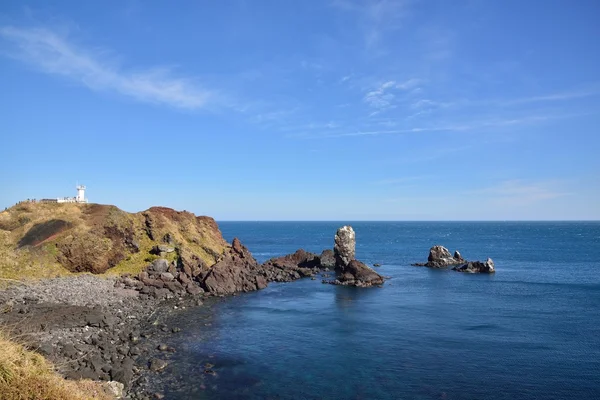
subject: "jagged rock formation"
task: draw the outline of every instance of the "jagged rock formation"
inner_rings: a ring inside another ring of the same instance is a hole
[[[334,240],[334,252],[336,264],[336,267],[342,268],[349,264],[349,262],[355,259],[355,246],[356,240],[355,233],[351,226],[343,226],[337,230]]]
[[[315,254],[307,252],[303,249],[299,249],[295,253],[280,257],[270,259],[261,266],[261,272],[268,281],[286,282],[306,277],[313,277],[324,266],[322,266],[320,257]]]
[[[210,268],[201,285],[209,292],[220,294],[228,294],[241,291],[245,292],[257,290],[267,287],[267,282],[264,276],[260,274],[259,265],[245,246],[242,245],[239,239],[235,238],[232,244],[232,248],[227,250],[224,257]]]
[[[384,278],[363,263],[355,259],[356,234],[351,226],[343,226],[337,230],[334,240],[335,267],[337,275],[336,280],[324,281],[326,283],[362,287],[376,286],[384,284]]]
[[[431,246],[430,250],[427,263],[416,263],[412,265],[419,266],[425,266],[433,268],[445,268],[449,266],[461,264],[465,262],[460,253],[457,250],[452,257],[448,249],[440,245],[436,245],[432,247]]]
[[[495,273],[495,268],[493,260],[489,257],[485,262],[475,261],[471,262],[467,262],[466,264],[459,266],[453,268],[453,270],[460,272],[473,273]]]
[[[494,262],[489,257],[485,262],[475,261],[466,261],[457,250],[452,257],[447,248],[440,245],[434,245],[430,250],[427,263],[415,263],[414,266],[425,266],[433,268],[444,268],[454,265],[453,271],[472,273],[495,273]]]

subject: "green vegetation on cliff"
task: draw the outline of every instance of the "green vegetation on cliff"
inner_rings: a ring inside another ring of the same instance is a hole
[[[0,213],[0,280],[59,276],[80,272],[103,273],[138,273],[150,262],[159,256],[169,259],[192,260],[207,267],[213,265],[220,257],[227,244],[223,238],[214,219],[207,217],[198,217],[189,212],[160,207],[153,207],[143,212],[129,213],[111,205],[60,203],[34,203],[29,202],[19,204]]]

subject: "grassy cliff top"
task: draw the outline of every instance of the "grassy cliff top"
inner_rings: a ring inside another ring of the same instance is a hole
[[[197,259],[206,266],[214,264],[228,245],[222,236],[214,219],[164,207],[154,207],[138,213],[129,213],[111,205],[64,203],[22,202],[0,213],[0,279],[5,281],[14,279],[54,277],[82,272],[118,274],[127,272],[137,273],[158,256],[156,248],[161,245],[170,249],[164,257],[174,259],[183,255]]]

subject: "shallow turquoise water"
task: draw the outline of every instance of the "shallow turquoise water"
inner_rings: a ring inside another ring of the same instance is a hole
[[[319,281],[305,280],[283,284],[272,284],[265,290],[225,299],[207,308],[189,310],[174,317],[183,334],[174,338],[175,353],[172,372],[186,381],[177,391],[165,387],[167,398],[188,399],[599,399],[600,391],[600,223],[587,222],[577,223],[455,223],[357,223],[352,224],[357,234],[357,258],[369,263],[381,263],[378,273],[391,277],[383,288],[360,289],[323,285]],[[340,223],[242,223],[228,222],[219,225],[228,241],[237,235],[259,261],[292,252],[301,247],[316,252],[332,247],[333,236]],[[494,275],[471,275],[409,266],[412,262],[424,261],[432,244],[443,244],[452,251],[458,248],[466,259],[494,258],[498,272]],[[212,363],[218,376],[205,375],[203,364]]]

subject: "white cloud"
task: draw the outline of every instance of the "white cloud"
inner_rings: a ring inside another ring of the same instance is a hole
[[[397,84],[395,81],[387,81],[379,86],[379,87],[366,93],[363,100],[370,106],[377,109],[381,110],[386,109],[392,107],[392,104],[396,96],[388,90],[390,88]]]
[[[419,89],[418,86],[423,83],[423,80],[416,78],[412,78],[397,84],[396,87],[397,88],[401,90],[409,90],[413,89],[413,91],[420,91],[420,87]]]
[[[398,91],[408,91],[415,88],[422,81],[413,77],[412,79],[399,83],[393,80],[390,80],[380,84],[374,89],[368,91],[362,100],[371,107],[378,110],[375,112],[371,113],[371,115],[375,115],[384,110],[396,107],[396,99]]]
[[[148,103],[163,104],[182,109],[200,109],[206,107],[209,100],[214,100],[213,94],[207,90],[196,86],[190,79],[173,77],[164,69],[156,68],[144,71],[130,72],[110,64],[106,57],[106,52],[80,48],[69,42],[67,38],[47,29],[39,28],[18,28],[6,26],[0,29],[0,36],[12,45],[9,51],[10,55],[29,64],[46,73],[65,77],[93,90],[115,92]]]
[[[504,101],[501,105],[517,105],[531,103],[548,102],[552,102],[570,100],[581,98],[596,96],[600,95],[600,91],[595,87],[587,90],[573,91],[563,92],[537,96],[527,97]]]
[[[537,203],[543,201],[565,196],[570,194],[561,189],[557,182],[527,182],[520,180],[509,180],[498,183],[497,185],[473,191],[472,193],[491,198],[492,202],[500,206],[525,206]]]
[[[335,7],[343,11],[352,13],[357,16],[360,29],[362,29],[364,37],[364,42],[367,48],[377,48],[387,32],[398,29],[403,18],[407,15],[408,11],[409,1],[403,0],[359,0],[355,1],[347,0],[334,0],[330,3]]]

